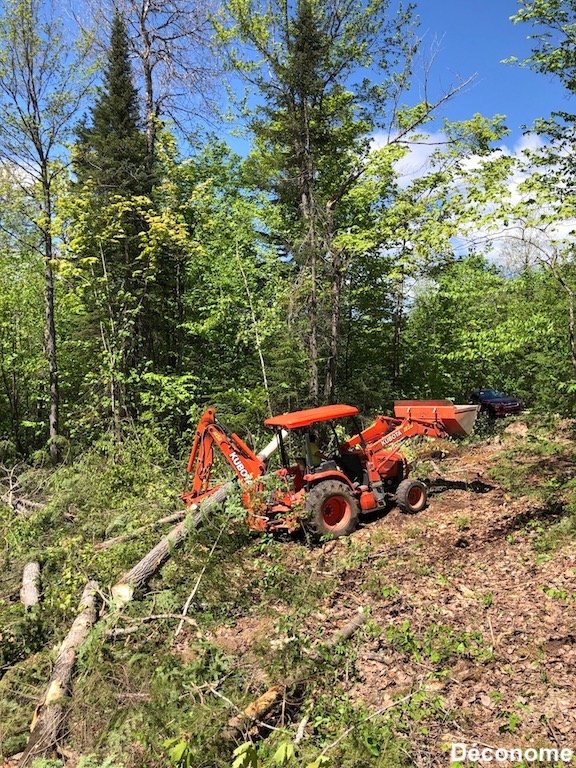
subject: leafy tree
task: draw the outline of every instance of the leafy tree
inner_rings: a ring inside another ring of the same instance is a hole
[[[502,270],[478,255],[473,254],[442,269],[433,283],[427,281],[417,287],[414,306],[408,317],[405,335],[406,353],[403,372],[405,392],[409,396],[466,398],[472,389],[482,387],[496,387],[524,397],[535,406],[565,409],[566,403],[558,399],[558,389],[564,389],[568,380],[560,326],[555,322],[561,306],[561,293],[546,272],[531,268],[516,276],[506,276]]]
[[[0,44],[0,160],[14,170],[13,178],[20,186],[27,203],[24,209],[32,227],[31,238],[25,249],[35,247],[39,236],[44,262],[45,350],[48,364],[49,396],[48,432],[50,440],[50,453],[53,463],[58,460],[59,396],[53,269],[55,250],[52,233],[55,185],[62,172],[63,145],[72,127],[71,122],[83,99],[86,83],[81,64],[81,54],[63,36],[56,6],[45,7],[40,0],[3,0],[1,7]]]
[[[334,397],[341,353],[343,298],[349,270],[354,259],[346,233],[352,230],[359,235],[357,204],[368,194],[367,206],[360,216],[375,234],[375,220],[383,208],[373,196],[376,187],[382,200],[390,200],[396,183],[394,167],[414,132],[430,120],[437,106],[456,94],[462,84],[433,100],[425,85],[426,99],[410,107],[402,106],[412,75],[418,44],[411,9],[393,14],[388,0],[375,0],[367,4],[354,0],[343,8],[337,1],[301,0],[294,4],[228,1],[219,31],[222,39],[230,43],[229,60],[264,100],[247,119],[256,140],[250,160],[252,176],[276,204],[267,210],[266,227],[279,252],[296,267],[295,292],[304,311],[299,330],[307,343],[310,366],[310,400],[317,403],[321,392],[326,400]],[[367,259],[389,246],[385,239],[372,239],[370,250],[363,253]],[[374,146],[374,134],[385,136],[385,146],[377,151]]]
[[[519,171],[523,178],[517,188],[519,201],[508,200],[494,216],[498,224],[504,222],[509,228],[508,237],[527,246],[539,267],[548,271],[564,295],[567,318],[564,322],[573,374],[576,379],[576,291],[574,251],[575,245],[572,223],[576,209],[576,167],[574,163],[574,148],[576,144],[576,116],[565,111],[555,111],[548,117],[538,118],[532,130],[545,139],[542,146],[524,152]],[[525,23],[531,26],[532,52],[521,64],[547,75],[557,77],[571,95],[576,91],[574,40],[574,29],[576,21],[576,4],[571,0],[521,0],[519,12],[511,19],[516,23]],[[510,61],[518,63],[513,57]]]
[[[512,18],[512,22],[530,24],[532,28],[530,36],[533,46],[531,55],[522,62],[522,66],[528,66],[544,74],[557,76],[570,92],[576,90],[576,55],[574,49],[574,30],[576,23],[576,3],[572,0],[519,0],[520,8]],[[510,60],[519,63],[515,57]]]
[[[177,0],[157,0],[143,3],[136,0],[115,0],[105,3],[88,0],[87,4],[90,12],[90,30],[87,36],[94,41],[94,48],[106,50],[110,31],[110,20],[118,10],[127,24],[129,56],[135,63],[134,71],[141,101],[141,111],[144,117],[148,165],[153,166],[162,120],[167,118],[185,133],[190,124],[194,125],[199,119],[213,115],[217,89],[217,78],[221,73],[211,43],[212,27],[209,19],[216,9],[213,0],[201,0],[192,4]]]
[[[24,455],[39,444],[45,431],[41,412],[44,395],[45,361],[43,346],[43,309],[42,305],[43,273],[42,244],[37,231],[20,211],[19,206],[26,207],[22,192],[10,168],[3,168],[0,174],[0,193],[4,203],[0,215],[0,432],[7,440],[0,440],[0,461],[14,453]]]
[[[283,262],[256,227],[257,217],[267,201],[247,188],[247,180],[241,160],[213,138],[201,152],[184,162],[175,164],[166,183],[173,190],[169,206],[179,210],[184,219],[189,239],[188,255],[183,262],[183,319],[179,332],[183,360],[181,380],[196,381],[188,402],[210,399],[229,413],[251,415],[251,421],[258,423],[270,410],[281,411],[301,400],[303,374],[303,355],[297,339],[287,332],[283,318],[290,301],[290,265]]]

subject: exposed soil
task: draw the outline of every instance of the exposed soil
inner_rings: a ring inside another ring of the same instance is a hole
[[[440,697],[440,710],[417,729],[410,730],[411,758],[418,765],[447,765],[447,746],[454,741],[495,747],[573,747],[576,743],[576,707],[573,678],[576,659],[576,544],[570,544],[550,555],[539,556],[534,547],[536,526],[548,526],[562,515],[561,504],[548,510],[529,497],[512,498],[490,478],[489,470],[503,445],[485,443],[460,455],[454,453],[434,460],[429,508],[415,516],[403,515],[396,508],[383,518],[366,521],[351,537],[354,547],[367,549],[362,562],[341,569],[351,543],[340,539],[310,553],[310,566],[321,575],[340,568],[338,586],[308,625],[312,637],[320,624],[327,634],[348,621],[359,605],[369,606],[372,620],[383,630],[379,637],[366,636],[360,644],[355,674],[341,682],[351,698],[374,710],[421,688]],[[401,647],[389,639],[387,628],[392,623],[401,634],[406,621],[412,634],[420,639],[440,626],[447,635],[447,659]],[[233,630],[222,631],[215,639],[240,655],[265,628],[257,621],[253,635],[245,622]],[[524,438],[524,434],[509,434],[506,443]],[[469,646],[455,651],[460,636]],[[290,548],[299,544],[287,544],[286,561],[290,561]],[[374,580],[384,588],[374,590]]]
[[[432,621],[453,628],[455,632],[481,633],[484,647],[492,650],[492,657],[476,659],[465,653],[449,662],[446,673],[431,681],[425,676],[439,666],[419,661],[381,640],[362,650],[361,682],[351,687],[353,695],[378,708],[387,699],[421,684],[442,695],[448,723],[428,722],[429,733],[418,747],[419,760],[433,764],[447,761],[442,746],[450,742],[481,743],[493,746],[529,746],[542,745],[573,747],[576,740],[576,708],[573,693],[573,675],[576,658],[576,545],[565,547],[550,559],[537,557],[528,524],[535,519],[550,522],[558,518],[559,509],[544,510],[532,499],[510,497],[486,477],[495,453],[490,444],[446,461],[431,483],[433,489],[448,485],[446,492],[432,496],[429,508],[413,519],[394,511],[385,519],[355,535],[370,536],[384,525],[393,540],[385,555],[388,562],[382,570],[399,594],[371,608],[374,619],[384,627],[390,621],[399,626],[407,618],[412,627],[428,627]]]

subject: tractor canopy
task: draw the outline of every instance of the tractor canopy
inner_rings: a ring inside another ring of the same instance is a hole
[[[352,406],[341,404],[336,404],[289,413],[273,417],[265,420],[264,424],[269,427],[274,427],[288,429],[295,429],[307,427],[316,422],[329,421],[350,416],[354,416],[358,414],[358,409]]]

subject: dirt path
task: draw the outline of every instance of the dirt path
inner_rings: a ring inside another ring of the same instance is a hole
[[[444,463],[443,483],[437,478],[436,488],[447,487],[444,492],[432,496],[429,508],[413,519],[394,510],[389,516],[357,532],[356,537],[371,539],[384,530],[391,543],[382,549],[386,562],[379,570],[388,585],[389,598],[373,604],[373,619],[383,628],[392,623],[398,631],[380,638],[361,650],[360,682],[351,685],[350,694],[375,708],[419,685],[442,696],[445,721],[429,720],[425,737],[412,733],[419,765],[446,765],[445,745],[452,742],[478,743],[496,747],[545,746],[574,748],[576,741],[576,703],[574,695],[574,674],[576,659],[576,544],[539,557],[533,547],[534,529],[551,524],[551,515],[530,498],[513,499],[485,477],[493,455],[487,448]],[[429,649],[410,648],[409,632],[429,640]],[[451,654],[460,637],[470,647]],[[483,492],[471,492],[457,486],[460,482]],[[411,630],[402,632],[407,621]]]
[[[540,531],[557,520],[560,512],[547,510],[530,497],[514,498],[490,479],[489,471],[503,446],[483,444],[434,464],[435,470],[429,480],[432,490],[429,508],[415,517],[404,515],[395,509],[383,518],[366,521],[350,538],[326,545],[331,552],[310,551],[309,564],[320,576],[338,573],[338,586],[309,621],[308,632],[313,636],[320,620],[327,634],[344,622],[359,605],[369,605],[380,635],[360,642],[355,674],[341,683],[349,697],[373,710],[422,687],[435,705],[423,711],[420,723],[405,722],[402,733],[411,746],[410,757],[417,766],[447,766],[449,744],[457,742],[497,747],[576,747],[576,704],[574,694],[574,672],[576,661],[576,543],[551,553],[539,554],[533,545]],[[250,636],[265,633],[273,626],[249,621],[219,636],[224,647],[250,648]],[[292,546],[287,544],[285,560],[290,565]],[[295,558],[292,568],[302,567]]]

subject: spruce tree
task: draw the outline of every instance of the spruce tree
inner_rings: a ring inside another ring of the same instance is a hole
[[[122,17],[117,11],[113,19],[110,46],[103,84],[98,93],[95,104],[91,111],[91,125],[82,124],[78,130],[79,139],[75,163],[75,171],[79,182],[83,185],[89,181],[93,183],[96,193],[107,197],[114,194],[124,196],[150,194],[152,183],[147,156],[146,138],[142,129],[138,106],[138,93],[133,83],[131,63],[129,59],[127,31]]]

